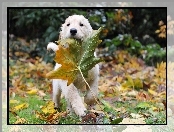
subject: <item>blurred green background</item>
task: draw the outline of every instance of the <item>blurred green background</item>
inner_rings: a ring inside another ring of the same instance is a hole
[[[91,25],[93,29],[97,29],[103,25],[104,29],[101,35],[101,39],[104,41],[100,44],[98,48],[107,49],[106,52],[102,52],[103,56],[115,56],[114,52],[119,49],[128,50],[131,54],[141,58],[149,65],[155,65],[157,62],[166,61],[166,34],[167,12],[167,8],[127,8],[119,9],[110,8],[72,8],[73,9],[67,8],[63,9],[59,8],[58,9],[44,8],[25,8],[14,8],[9,9],[8,17],[9,23],[8,27],[9,29],[9,47],[12,54],[18,51],[29,53],[30,57],[34,57],[38,56],[43,58],[44,61],[49,62],[53,62],[52,55],[48,55],[46,49],[48,42],[52,42],[57,41],[61,25],[62,25],[67,17],[74,14],[78,14],[83,15],[88,18]],[[24,46],[17,38],[22,38],[26,40],[30,44]],[[17,59],[17,57],[13,56],[12,59]]]

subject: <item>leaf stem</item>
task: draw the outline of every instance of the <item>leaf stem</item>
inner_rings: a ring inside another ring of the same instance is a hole
[[[90,90],[90,91],[92,94],[96,102],[99,106],[101,110],[103,110],[103,111],[108,118],[108,114],[104,111],[98,101],[94,95],[94,94],[90,87],[88,83],[84,77],[82,72],[80,68],[81,67],[77,67],[83,79]]]

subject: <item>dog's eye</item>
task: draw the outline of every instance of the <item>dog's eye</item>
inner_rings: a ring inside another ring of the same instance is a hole
[[[71,24],[69,23],[66,25],[69,26]]]
[[[81,24],[80,22],[80,26],[83,26],[82,22]]]

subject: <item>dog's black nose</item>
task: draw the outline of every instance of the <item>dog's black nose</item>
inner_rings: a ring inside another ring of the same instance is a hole
[[[77,31],[77,29],[73,28],[71,28],[70,31],[71,35],[74,35],[72,36],[76,35]]]

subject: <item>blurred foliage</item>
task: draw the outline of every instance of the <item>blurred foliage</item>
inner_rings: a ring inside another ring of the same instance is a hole
[[[52,62],[50,58],[51,56],[45,55],[48,42],[55,41],[58,39],[60,28],[62,24],[68,16],[75,14],[79,14],[83,15],[88,18],[92,26],[95,30],[102,26],[105,27],[101,36],[102,41],[101,47],[108,47],[109,51],[108,51],[111,56],[115,49],[122,48],[129,51],[133,54],[138,55],[145,59],[148,64],[152,65],[158,61],[165,61],[166,55],[165,56],[166,51],[162,48],[166,47],[166,18],[166,9],[164,8],[159,9],[155,8],[142,9],[138,8],[122,9],[98,9],[100,8],[93,9],[83,8],[63,9],[49,9],[51,8],[43,9],[37,9],[33,8],[23,9],[15,9],[9,9],[9,33],[13,34],[17,37],[22,37],[29,41],[34,39],[38,39],[37,43],[32,51],[25,48],[23,50],[29,53],[33,56],[40,56],[44,58],[43,60],[47,62]],[[158,35],[162,33],[162,38]],[[160,20],[163,24],[159,25]],[[142,54],[144,51],[146,55]]]
[[[119,35],[111,40],[106,40],[106,45],[109,46],[110,46],[109,52],[110,54],[114,53],[114,50],[118,47],[122,49],[126,50],[130,53],[139,57],[140,57],[145,60],[145,62],[149,65],[155,65],[157,62],[166,61],[166,50],[165,48],[161,48],[159,44],[155,43],[148,44],[146,45],[141,45],[143,44],[139,41],[135,39],[133,39],[131,34],[123,34],[125,35],[120,34]]]

